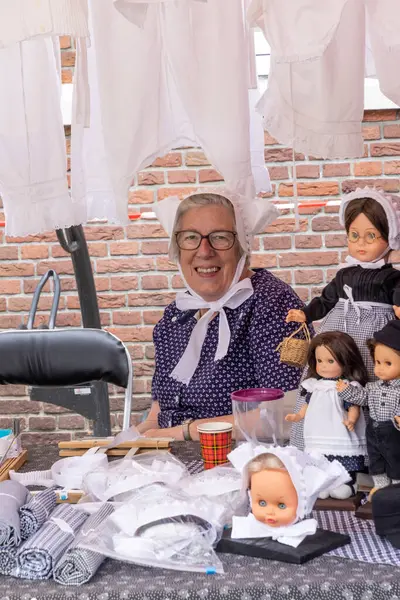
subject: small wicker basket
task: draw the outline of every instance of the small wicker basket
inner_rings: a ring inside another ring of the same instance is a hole
[[[296,367],[300,368],[304,367],[307,361],[308,350],[311,340],[310,334],[306,324],[302,323],[300,327],[289,336],[283,339],[276,349],[280,354],[280,362]],[[293,337],[302,332],[304,335],[304,339]]]

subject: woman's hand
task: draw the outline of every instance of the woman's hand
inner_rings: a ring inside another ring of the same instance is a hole
[[[286,321],[287,323],[292,322],[297,322],[302,323],[306,322],[306,318],[305,314],[302,310],[296,309],[290,309],[286,317]]]
[[[350,385],[343,380],[338,380],[336,384],[336,389],[338,392],[342,392],[346,390],[349,386]]]
[[[400,426],[400,416],[394,416],[394,419],[397,425]]]
[[[297,422],[301,421],[303,417],[300,414],[296,413],[292,413],[287,415],[286,414],[285,421],[292,422]]]
[[[173,438],[178,441],[184,441],[182,426],[178,425],[178,426],[167,428],[158,428],[150,429],[143,433],[143,437],[150,438],[158,438],[169,437]]]
[[[393,308],[395,315],[399,320],[400,318],[400,306],[395,306],[394,304]]]

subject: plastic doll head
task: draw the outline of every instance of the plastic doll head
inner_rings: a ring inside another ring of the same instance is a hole
[[[356,381],[364,386],[368,379],[367,371],[359,350],[352,337],[343,332],[333,331],[319,334],[312,339],[309,349],[308,358],[309,369],[308,374],[309,377],[321,377],[329,379],[333,379],[338,377],[352,381]]]
[[[369,197],[352,200],[347,206],[345,212],[345,226],[348,242],[348,251],[351,256],[363,262],[372,262],[380,258],[385,255],[385,251],[389,251],[389,228],[388,221],[384,208],[375,200]]]
[[[400,321],[394,320],[388,323],[379,331],[374,334],[374,338],[366,341],[375,365],[374,371],[376,376],[381,380],[385,381],[389,381],[400,378]]]
[[[255,518],[271,527],[280,527],[292,524],[296,521],[298,502],[297,492],[290,476],[282,461],[274,454],[266,453],[258,456],[248,463],[248,473],[250,480],[250,487],[251,509]]]

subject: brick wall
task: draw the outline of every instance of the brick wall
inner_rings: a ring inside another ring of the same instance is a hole
[[[85,230],[94,271],[103,327],[107,328],[127,343],[133,359],[135,373],[132,423],[137,422],[149,404],[153,364],[152,329],[161,316],[164,306],[173,300],[175,291],[181,286],[180,278],[174,266],[167,259],[167,239],[158,222],[141,220],[125,228],[105,224],[87,226]],[[345,236],[338,223],[337,207],[301,209],[300,231],[294,231],[294,215],[288,210],[255,241],[252,266],[265,267],[294,287],[303,300],[308,301],[331,279],[345,254]],[[366,112],[364,126],[365,156],[357,161],[322,161],[317,158],[298,155],[297,177],[300,200],[334,199],[360,185],[378,185],[391,192],[400,192],[400,112],[394,110]],[[26,322],[33,292],[42,274],[52,267],[62,276],[62,291],[57,326],[79,326],[81,322],[78,299],[71,260],[58,244],[55,233],[7,240],[0,230],[0,329],[15,328]],[[221,178],[209,163],[200,149],[179,149],[160,159],[138,176],[129,198],[132,212],[151,210],[150,205],[156,198],[161,199],[174,192],[182,196],[202,184],[220,182]],[[52,441],[83,436],[91,426],[84,418],[57,407],[29,401],[24,386],[0,386],[0,427],[10,426],[12,416],[20,416],[26,441]],[[293,192],[292,181],[291,149],[282,147],[266,133],[265,140],[265,156],[273,184],[273,196],[280,201],[290,203]],[[111,388],[112,423],[114,428],[120,427],[122,421],[123,395]],[[70,81],[74,57],[69,40],[63,39],[64,82]],[[52,298],[48,287],[39,306],[37,324],[46,321]],[[70,130],[66,127],[67,149],[69,145]],[[400,263],[400,252],[394,258]]]

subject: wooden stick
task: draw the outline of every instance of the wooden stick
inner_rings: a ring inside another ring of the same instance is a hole
[[[86,453],[86,449],[64,449],[59,451],[59,456],[62,457],[77,456],[81,456]],[[116,448],[114,449],[110,449],[106,451],[107,456],[124,456],[128,453],[129,449]],[[170,452],[172,448],[141,448],[136,455],[146,453],[152,451],[166,452]]]
[[[172,438],[161,438],[140,438],[137,440],[124,442],[114,447],[119,448],[132,448],[136,447],[143,448],[167,448],[174,439]],[[59,450],[66,449],[89,449],[96,446],[103,447],[108,445],[111,440],[106,438],[104,439],[90,439],[78,440],[62,441],[58,443]]]
[[[5,461],[0,469],[0,481],[3,481],[9,479],[9,470],[13,470],[17,471],[27,460],[28,452],[27,450],[23,450],[17,457],[8,459]]]

